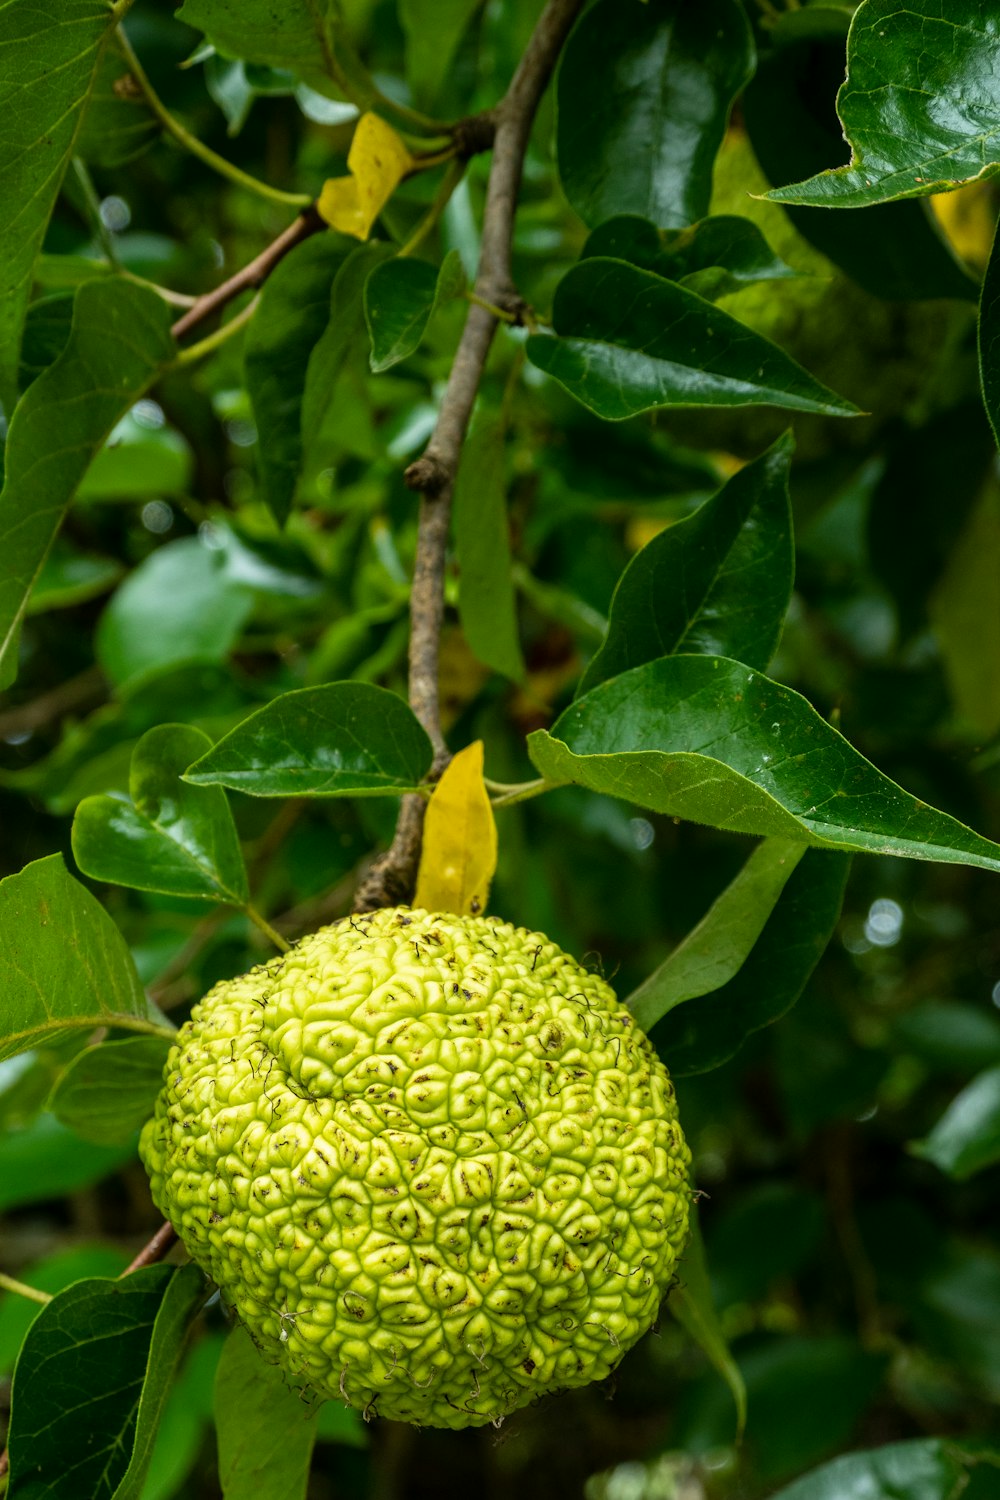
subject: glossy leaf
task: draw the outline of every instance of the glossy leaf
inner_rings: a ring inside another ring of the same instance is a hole
[[[413,906],[434,912],[452,912],[462,915],[480,915],[486,910],[490,887],[497,865],[497,835],[493,812],[483,780],[483,743],[478,740],[454,755],[435,786],[425,815],[419,868]]]
[[[0,929],[4,938],[0,953],[0,989],[4,997],[0,1059],[59,1038],[74,1030],[111,1026],[143,1033],[170,1036],[171,1027],[145,996],[124,938],[98,901],[68,873],[59,854],[38,861],[0,883]]]
[[[579,400],[605,419],[620,420],[660,407],[771,405],[838,416],[856,415],[856,408],[819,383],[776,346],[693,292],[622,261],[594,256],[571,269],[558,286],[552,314],[557,338],[536,334],[526,341],[529,360],[561,382]]]
[[[607,636],[581,678],[578,696],[605,680],[657,657],[684,652],[728,656],[764,671],[776,647],[791,594],[794,560],[788,480],[793,444],[788,434],[757,460],[742,469],[692,515],[659,533],[631,559],[613,595]]]
[[[130,1],[97,5],[90,0],[7,0],[3,14],[3,45],[0,49],[0,200],[5,205],[0,236],[0,397],[10,414],[14,407],[22,328],[32,284],[34,267],[66,168],[74,152],[89,99],[93,91],[105,48]]]
[[[720,1066],[736,1055],[748,1037],[784,1016],[799,999],[838,925],[851,861],[850,856],[832,851],[807,848],[791,873],[745,962],[729,981],[694,1004],[679,1005],[658,1023],[652,1037],[676,1077],[699,1074]]]
[[[991,1465],[996,1461],[986,1453],[981,1460],[954,1441],[932,1438],[922,1438],[840,1456],[782,1489],[772,1500],[953,1500],[965,1490],[970,1473],[979,1461]]]
[[[697,1215],[693,1213],[690,1237],[678,1270],[678,1283],[669,1293],[669,1306],[672,1314],[701,1349],[729,1386],[736,1408],[736,1442],[740,1443],[746,1425],[747,1393],[742,1374],[730,1351],[713,1297],[703,1242]]]
[[[171,358],[170,309],[157,295],[138,285],[111,279],[86,283],[77,291],[71,335],[61,355],[33,384],[13,413],[6,445],[6,480],[0,499],[0,552],[5,560],[0,585],[0,688],[15,678],[18,633],[29,596],[76,489],[90,461],[116,423]]]
[[[281,261],[264,284],[259,307],[245,336],[244,361],[247,388],[258,433],[261,495],[279,525],[284,523],[292,508],[302,457],[301,410],[309,357],[326,322],[334,278],[346,255],[335,236],[322,234],[306,240]]]
[[[676,1006],[718,990],[734,978],[748,958],[794,870],[805,853],[805,845],[771,839],[760,845],[728,887],[723,891],[706,914],[663,963],[628,998],[626,1003],[639,1025],[648,1031]]]
[[[784,203],[851,208],[944,192],[974,178],[995,176],[1000,169],[1000,122],[997,118],[995,76],[998,29],[995,15],[978,0],[950,0],[946,9],[939,0],[909,0],[904,8],[892,0],[864,0],[852,22],[847,45],[847,77],[838,94],[837,109],[851,153],[850,164],[769,193],[768,198]]]
[[[189,768],[185,779],[195,785],[224,785],[254,796],[375,796],[396,794],[414,789],[430,768],[433,753],[427,735],[403,699],[382,688],[362,683],[338,683],[290,691],[253,713]]]
[[[316,205],[317,211],[334,229],[366,241],[379,215],[400,182],[414,168],[414,162],[403,140],[393,128],[378,115],[369,112],[362,115],[355,130],[347,160],[350,176],[325,181]]]
[[[365,317],[371,342],[371,369],[377,373],[384,371],[412,354],[420,345],[432,316],[442,303],[462,295],[466,286],[466,279],[459,251],[453,249],[445,257],[440,267],[409,257],[399,257],[378,263],[369,275],[364,292]]]
[[[118,1280],[92,1279],[78,1282],[57,1295],[34,1320],[15,1369],[8,1443],[10,1461],[9,1500],[45,1495],[52,1500],[78,1500],[82,1494],[114,1500],[139,1500],[159,1417],[182,1352],[189,1323],[203,1295],[204,1280],[197,1268],[153,1265]],[[67,1452],[75,1455],[75,1462],[67,1465]]]
[[[456,551],[459,565],[459,611],[463,632],[475,656],[487,666],[514,681],[522,681],[526,671],[519,638],[508,519],[504,427],[501,417],[484,415],[475,425],[463,449],[454,497]]]
[[[529,737],[529,751],[538,770],[553,781],[572,781],[664,813],[736,832],[799,840],[815,846],[971,865],[1000,872],[1000,847],[900,789],[864,758],[797,693],[723,657],[671,656],[641,666],[601,684],[566,710],[549,733],[540,729]]]
[[[926,1138],[912,1147],[915,1153],[933,1162],[951,1176],[961,1180],[1000,1160],[1000,1067],[994,1067],[979,1074],[954,1100]]]
[[[649,220],[633,215],[623,215],[605,221],[590,233],[581,254],[585,258],[599,256],[622,260],[680,284],[710,302],[762,281],[797,279],[799,274],[773,253],[760,229],[751,220],[730,214],[705,218],[686,229],[660,231]]]
[[[755,54],[751,31],[737,0],[701,0],[694,6],[683,0],[652,0],[640,8],[613,0],[598,0],[580,19],[565,49],[557,80],[557,154],[560,177],[569,201],[588,225],[620,213],[642,214],[661,227],[680,227],[703,217],[708,209],[714,160],[724,134],[732,101],[753,72]]]
[[[80,803],[73,825],[73,852],[79,868],[92,878],[138,889],[243,906],[248,898],[248,884],[239,841],[225,792],[219,787],[197,787],[181,779],[189,766],[212,749],[212,740],[199,729],[184,725],[163,725],[146,732],[133,751],[130,772],[130,802],[112,796],[93,796]]]
[[[844,75],[846,38],[851,16],[847,9],[810,8],[794,27],[789,25],[798,13],[786,12],[773,34],[776,44],[763,59],[743,99],[744,121],[756,156],[770,183],[780,186],[838,165],[844,157],[844,137],[835,109],[835,95]],[[878,204],[851,214],[834,214],[815,208],[787,207],[790,220],[801,235],[873,295],[889,299],[953,297],[969,299],[976,295],[976,282],[959,261],[926,203],[907,199],[895,204]]]
[[[399,13],[406,40],[406,74],[417,99],[426,104],[433,104],[446,79],[456,52],[472,19],[482,7],[484,0],[400,0]]]
[[[96,632],[96,651],[102,668],[120,691],[130,691],[163,669],[189,663],[224,661],[252,610],[253,598],[247,587],[227,577],[224,550],[210,548],[199,537],[187,537],[158,548],[121,584],[102,615]]]
[[[302,402],[302,441],[307,458],[334,404],[339,379],[353,351],[364,336],[364,287],[373,268],[394,254],[393,246],[377,242],[359,247],[349,255],[337,272],[331,291],[329,314],[326,325],[309,358]]]
[[[1000,226],[998,226],[982,288],[978,327],[980,373],[983,396],[987,413],[996,441],[1000,446]]]
[[[85,1140],[104,1145],[128,1144],[151,1113],[162,1083],[164,1066],[171,1043],[166,1037],[133,1037],[89,1047],[74,1058],[60,1077],[47,1104],[59,1121]]]
[[[224,1344],[216,1376],[214,1406],[219,1454],[219,1480],[226,1500],[305,1500],[316,1433],[316,1414],[288,1384],[284,1371],[264,1360],[243,1328],[234,1327]]]

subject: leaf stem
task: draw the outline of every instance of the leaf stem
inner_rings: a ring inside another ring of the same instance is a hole
[[[286,953],[290,951],[291,945],[263,916],[252,904],[248,903],[244,909],[250,919],[281,953]]]
[[[150,109],[166,131],[182,146],[211,169],[238,185],[269,200],[286,206],[305,207],[313,200],[307,195],[286,192],[256,178],[213,151],[174,117],[157,95],[125,33],[124,27],[120,26],[118,33],[122,50],[131,72],[143,94]]]
[[[224,344],[250,322],[257,310],[260,300],[259,293],[251,302],[228,322],[224,324],[212,334],[180,351],[174,361],[175,367],[181,367],[196,362]]]
[[[467,162],[453,160],[439,187],[438,191],[427,213],[420,221],[407,241],[403,244],[398,253],[400,258],[411,255],[423,242],[436,225],[465,173]]]
[[[494,809],[513,805],[530,799],[569,783],[551,781],[544,777],[535,780],[503,787],[499,794],[490,799]],[[488,783],[489,790],[503,786],[498,783]]]
[[[73,156],[72,161],[73,174],[82,194],[85,206],[97,239],[110,265],[116,270],[120,270],[120,263],[113,235],[102,218],[100,208],[100,201],[87,165],[80,156]]]
[[[45,1292],[27,1285],[5,1274],[0,1271],[0,1288],[7,1291],[44,1305],[48,1304],[52,1299],[51,1295]]]

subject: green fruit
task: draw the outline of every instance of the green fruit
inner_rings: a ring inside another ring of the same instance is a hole
[[[140,1142],[155,1201],[266,1355],[303,1387],[385,1417],[447,1428],[495,1422],[540,1395],[605,1377],[652,1323],[675,1272],[688,1229],[688,1156],[667,1071],[608,985],[542,937],[494,920],[393,909],[343,921],[309,937],[287,955],[211,990],[182,1029],[167,1063],[164,1088]]]

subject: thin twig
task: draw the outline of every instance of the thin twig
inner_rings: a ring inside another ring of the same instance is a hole
[[[433,773],[440,774],[450,757],[440,724],[439,655],[444,609],[444,577],[452,495],[462,448],[498,321],[494,310],[519,317],[524,309],[512,277],[513,227],[524,162],[535,113],[583,0],[548,0],[504,98],[490,116],[495,132],[484,216],[480,259],[471,304],[432,435],[423,455],[407,468],[405,482],[421,495],[416,554],[410,604],[409,702],[435,747]],[[391,848],[375,863],[356,895],[355,907],[360,912],[410,899],[419,860],[425,798],[405,797]]]
[[[75,711],[95,706],[107,697],[107,684],[100,667],[92,666],[36,698],[15,707],[0,715],[0,738],[5,739],[35,732]]]
[[[193,306],[173,324],[172,333],[175,340],[179,340],[244,291],[261,285],[280,260],[302,241],[327,227],[315,208],[311,207],[303,212],[273,241],[257,257],[212,291],[197,299]]]
[[[51,1295],[17,1280],[3,1273],[0,1273],[0,1290],[4,1290],[35,1302],[45,1305],[52,1300]]]
[[[172,1225],[165,1221],[120,1275],[125,1276],[145,1267],[162,1261],[179,1237]]]

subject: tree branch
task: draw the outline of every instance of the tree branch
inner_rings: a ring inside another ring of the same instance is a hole
[[[147,1266],[155,1264],[163,1260],[178,1238],[177,1234],[172,1225],[165,1221],[123,1272],[122,1276],[128,1275]]]
[[[440,774],[450,757],[440,723],[439,674],[440,637],[444,611],[444,575],[452,496],[461,452],[498,320],[491,307],[520,315],[523,306],[511,276],[513,228],[524,162],[534,117],[562,47],[582,5],[582,0],[548,0],[504,98],[488,117],[495,127],[493,158],[488,182],[480,259],[470,308],[432,435],[422,456],[406,469],[405,482],[421,495],[416,555],[410,605],[409,702],[435,747],[432,774]],[[392,846],[373,866],[356,895],[355,910],[362,911],[396,903],[412,896],[420,850],[425,800],[418,796],[405,797]]]

